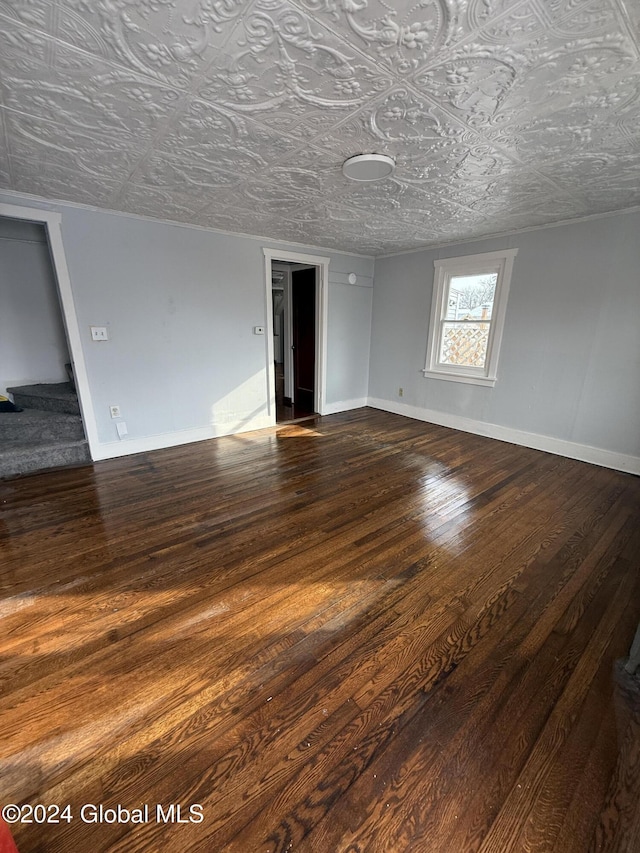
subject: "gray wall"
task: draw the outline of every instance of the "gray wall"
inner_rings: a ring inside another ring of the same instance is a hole
[[[330,265],[329,314],[334,320],[328,324],[327,402],[359,400],[364,404],[368,394],[369,368],[369,357],[373,296],[373,278],[360,271],[356,285],[349,285],[346,279],[349,272],[357,269],[352,258],[346,266],[341,258],[333,272]],[[357,268],[366,268],[361,263]],[[335,318],[341,318],[338,323]]]
[[[399,403],[428,410],[640,457],[640,213],[630,213],[518,234],[505,239],[495,239],[376,260],[370,371],[370,397],[397,407]],[[432,292],[434,259],[517,247],[496,386],[489,388],[422,377],[424,364]],[[401,400],[398,387],[405,389]]]
[[[180,431],[212,429],[215,435],[264,425],[267,406],[266,337],[253,335],[253,326],[266,324],[265,281],[263,247],[323,255],[328,252],[175,225],[0,193],[0,198],[5,203],[57,211],[62,214],[62,233],[100,444],[118,442],[115,424],[109,413],[109,405],[118,404],[129,431],[128,441],[160,437]],[[327,405],[366,397],[368,376],[362,368],[368,361],[373,259],[333,254],[329,268]],[[91,325],[107,326],[110,340],[104,343],[92,342],[89,331]],[[367,287],[351,288],[346,283],[346,274],[353,270]]]
[[[68,351],[54,276],[50,260],[44,226],[0,217],[0,393],[4,393],[7,387],[29,383],[66,381],[67,375],[64,365],[69,361]]]
[[[634,213],[524,233],[514,236],[376,260],[373,288],[373,259],[332,253],[329,271],[326,404],[329,412],[361,403],[367,398],[397,407],[488,424],[640,457],[640,337],[637,330],[640,313],[640,214]],[[168,434],[209,429],[218,434],[263,425],[267,402],[266,337],[252,335],[252,326],[266,324],[263,247],[327,255],[326,251],[225,234],[14,196],[7,192],[0,201],[61,212],[62,231],[100,444],[112,446],[118,439],[108,406],[119,404],[131,439],[156,439],[159,447]],[[488,251],[517,246],[497,383],[493,389],[423,378],[434,258]],[[111,336],[107,344],[90,341],[89,325],[106,325]],[[347,284],[350,271],[359,276],[356,285]]]

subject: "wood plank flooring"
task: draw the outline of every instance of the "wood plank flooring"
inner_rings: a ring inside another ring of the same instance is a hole
[[[13,824],[20,853],[239,853],[299,851],[306,853],[544,853],[640,851],[640,688],[621,668],[640,617],[640,481],[637,477],[368,409],[267,430],[0,483],[0,802],[69,806],[70,821]],[[142,823],[127,822],[123,809],[137,810]],[[117,810],[101,816],[85,805]]]

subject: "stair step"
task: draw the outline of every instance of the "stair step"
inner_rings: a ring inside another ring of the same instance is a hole
[[[22,412],[12,413],[0,413],[0,447],[7,442],[47,441],[68,440],[81,440],[85,438],[82,421],[79,415],[58,412],[33,409],[27,409]]]
[[[13,396],[14,403],[19,407],[73,414],[80,414],[79,404],[76,393],[70,383],[43,383],[7,388],[7,392]]]
[[[0,444],[0,477],[15,476],[57,467],[86,464],[91,462],[87,440],[74,440],[76,441],[42,442],[8,442]]]

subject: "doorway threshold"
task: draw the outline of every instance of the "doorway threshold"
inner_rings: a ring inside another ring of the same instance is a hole
[[[318,413],[312,413],[307,415],[296,418],[289,419],[276,422],[276,427],[285,426],[299,423],[317,419],[321,417]]]

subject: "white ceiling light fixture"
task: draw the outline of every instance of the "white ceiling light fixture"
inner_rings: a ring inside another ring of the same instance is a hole
[[[393,173],[395,166],[395,162],[393,158],[382,154],[369,153],[352,156],[343,163],[342,169],[343,173],[348,179],[361,182],[376,181],[389,177]]]

